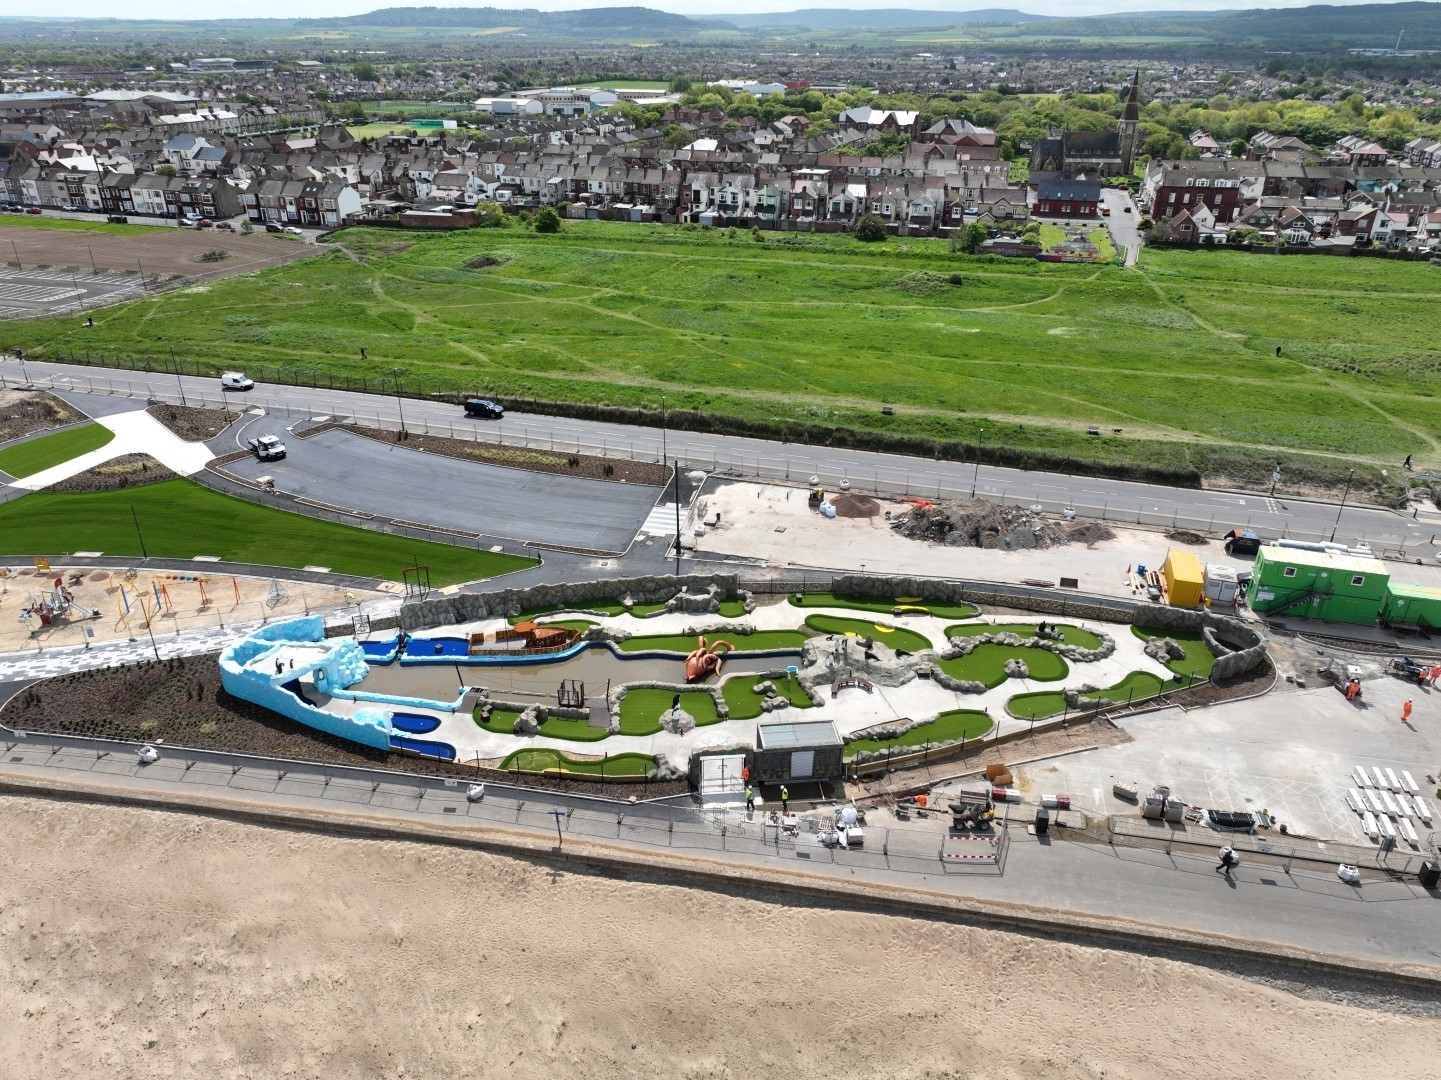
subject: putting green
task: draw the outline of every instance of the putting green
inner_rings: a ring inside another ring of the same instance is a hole
[[[817,614],[807,617],[805,621],[807,627],[821,634],[838,634],[859,637],[871,636],[878,642],[894,649],[913,653],[933,647],[928,638],[912,630],[895,627],[867,620],[850,619],[828,615]]]
[[[1065,678],[1070,671],[1065,659],[1045,649],[1004,646],[985,642],[968,655],[940,660],[939,665],[945,673],[958,680],[982,682],[988,689],[1001,685],[1007,678],[1004,669],[1006,661],[1015,658],[1024,660],[1030,673],[1029,678],[1035,681],[1052,681]]]

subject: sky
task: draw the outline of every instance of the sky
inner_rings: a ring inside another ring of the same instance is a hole
[[[819,0],[798,3],[793,0],[651,0],[528,0],[518,3],[453,4],[442,0],[310,0],[302,10],[305,17],[354,15],[385,7],[420,6],[524,8],[551,10],[620,6],[643,6],[699,17],[798,10],[820,7],[876,10],[895,7],[925,10],[958,11],[991,8],[1013,9],[1037,15],[1074,16],[1140,11],[1184,10],[1185,6],[1173,0],[953,0],[899,0],[895,2],[865,3]],[[181,0],[155,0],[144,7],[145,18],[182,20],[211,17],[291,18],[298,14],[294,0],[254,0],[221,16],[219,8],[207,9]],[[50,13],[64,17],[125,17],[110,0],[62,0],[61,6]],[[1306,7],[1316,0],[1198,0],[1197,10]],[[1347,0],[1328,0],[1333,4],[1346,5]],[[1348,0],[1354,3],[1373,2],[1369,0]]]

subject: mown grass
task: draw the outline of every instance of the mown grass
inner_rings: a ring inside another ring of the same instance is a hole
[[[897,609],[909,614],[927,614],[942,618],[972,618],[980,613],[976,606],[963,602],[928,601],[916,598],[869,598],[841,596],[831,593],[802,593],[798,602],[794,594],[787,599],[794,606],[851,609],[891,614]]]
[[[586,611],[591,611],[610,616],[617,616],[624,613],[625,609],[619,602],[613,601],[589,601],[581,603],[579,607]],[[569,608],[563,609],[556,606],[532,609],[521,613],[508,619],[511,626],[526,621],[533,621],[538,617],[555,613],[564,610],[573,610]]]
[[[1183,647],[1186,653],[1186,658],[1168,662],[1165,666],[1175,674],[1191,679],[1209,679],[1216,660],[1199,631],[1167,630],[1134,626],[1131,631],[1143,641],[1158,637],[1170,637]]]
[[[730,719],[736,720],[757,718],[763,714],[761,703],[764,697],[754,692],[753,687],[767,679],[763,675],[742,675],[728,677],[721,683],[722,695],[727,705]],[[788,677],[768,680],[774,683],[779,694],[789,699],[792,708],[811,708],[813,704],[809,696],[796,680]]]
[[[862,751],[874,751],[892,748],[919,746],[926,743],[940,743],[975,738],[989,732],[994,725],[990,716],[981,710],[951,710],[938,715],[933,723],[913,729],[898,737],[890,739],[859,739],[847,744],[845,753],[849,756]]]
[[[621,703],[620,714],[620,735],[649,735],[661,730],[660,716],[671,709],[675,691],[650,688],[630,688]],[[695,719],[697,726],[705,726],[721,722],[714,699],[709,691],[682,691],[681,695],[681,708]]]
[[[0,450],[0,471],[18,479],[30,476],[105,446],[114,439],[114,432],[100,424],[88,423],[29,440]]]
[[[110,556],[143,556],[158,558],[191,559],[198,555],[217,556],[223,560],[297,568],[321,562],[335,572],[396,581],[417,558],[430,567],[430,582],[436,587],[487,578],[536,565],[536,560],[421,541],[339,525],[221,495],[179,477],[143,487],[88,494],[33,493],[0,507],[0,544],[11,553],[61,555],[78,550],[99,550]]]
[[[1065,678],[1070,671],[1065,659],[1045,649],[1010,647],[987,643],[977,646],[970,655],[940,660],[938,666],[955,679],[981,682],[988,688],[994,688],[1007,680],[1004,668],[1006,660],[1018,658],[1026,662],[1029,672],[1029,679],[1035,681],[1052,681]]]
[[[833,635],[851,635],[861,637],[871,636],[878,642],[891,648],[913,653],[933,646],[930,640],[923,635],[911,630],[893,627],[867,620],[851,619],[828,615],[819,614],[806,617],[805,625],[820,634]]]
[[[596,760],[576,759],[560,751],[549,748],[533,747],[518,750],[506,757],[500,767],[505,770],[515,769],[524,772],[560,772],[596,778],[607,777],[625,778],[642,777],[657,766],[653,756],[636,753],[623,753]]]
[[[405,365],[410,392],[469,391],[480,384],[499,396],[587,401],[650,408],[664,389],[672,409],[974,443],[983,428],[985,445],[1086,460],[1187,470],[1264,483],[1280,453],[1284,484],[1343,480],[1350,462],[1366,466],[1357,479],[1369,486],[1406,451],[1441,458],[1429,416],[1441,383],[1441,351],[1423,313],[1441,302],[1441,272],[1426,264],[1338,258],[1281,258],[1225,252],[1147,250],[1138,269],[971,258],[949,252],[946,242],[911,238],[866,246],[848,236],[774,235],[757,244],[747,232],[569,221],[563,234],[544,237],[519,227],[430,236],[361,227],[342,233],[343,251],[212,284],[205,294],[172,293],[108,309],[102,323],[111,352],[165,362],[171,345],[181,359],[266,377],[298,369],[359,380]],[[10,343],[38,357],[59,358],[80,345],[76,320],[61,318],[7,326]],[[961,275],[962,285],[916,296],[898,285],[916,271]],[[502,265],[471,271],[466,262],[483,253],[505,257]],[[1107,434],[1088,439],[1089,423]]]
[[[981,623],[968,623],[949,626],[944,631],[946,637],[973,637],[988,634],[1013,633],[1022,638],[1035,637],[1037,624],[1017,623],[987,624]],[[1101,640],[1094,632],[1073,625],[1047,623],[1048,628],[1060,629],[1062,643],[1090,649],[1100,648]]]
[[[54,229],[69,231],[80,231],[124,236],[153,235],[156,229],[167,225],[162,219],[149,219],[156,223],[149,225],[127,224],[115,224],[48,215],[0,215],[0,228],[9,227]],[[177,228],[172,221],[168,224],[171,229]]]
[[[1128,702],[1154,696],[1166,687],[1165,681],[1152,673],[1136,671],[1131,673],[1112,687],[1087,692],[1083,696],[1089,698],[1100,698],[1115,702]],[[1043,691],[1016,695],[1009,699],[1006,708],[1014,715],[1023,719],[1042,719],[1063,713],[1067,707],[1060,691]]]
[[[551,717],[539,724],[538,733],[543,736],[580,742],[591,742],[603,740],[609,736],[608,728],[592,728],[585,719],[574,719]],[[480,710],[476,709],[474,715],[475,723],[484,730],[499,734],[514,735],[514,722],[520,714],[515,710],[494,709],[488,720],[483,719]]]
[[[713,645],[718,639],[729,642],[737,653],[778,650],[799,650],[808,636],[800,630],[756,631],[748,635],[733,635],[726,637],[723,630],[706,636],[708,644]],[[624,652],[658,651],[687,654],[698,648],[698,640],[696,635],[637,635],[619,644],[618,648]]]

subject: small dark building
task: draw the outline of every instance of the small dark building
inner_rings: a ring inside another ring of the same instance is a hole
[[[844,768],[844,744],[831,721],[799,721],[763,724],[757,726],[757,747],[754,757],[753,778],[763,783],[777,783],[841,778]]]
[[[1035,216],[1071,218],[1100,218],[1099,208],[1101,188],[1099,182],[1086,180],[1052,180],[1040,183],[1033,212]]]

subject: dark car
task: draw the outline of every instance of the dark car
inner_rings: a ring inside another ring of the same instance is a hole
[[[272,222],[268,222],[265,226],[266,233],[282,233],[285,227],[278,223]]]
[[[488,399],[468,398],[464,404],[465,414],[470,417],[489,419],[504,419],[504,407]]]

